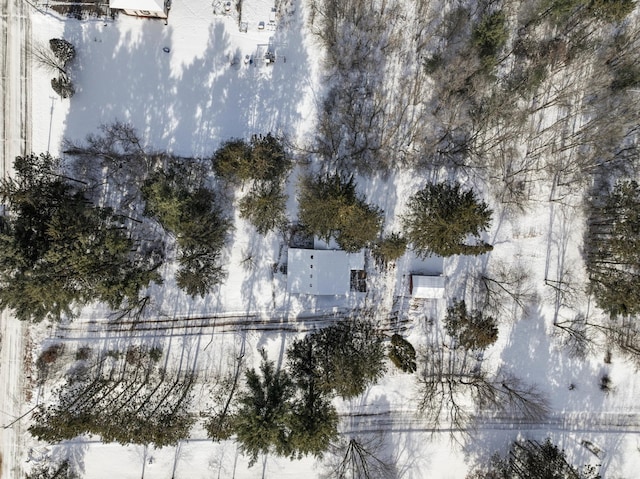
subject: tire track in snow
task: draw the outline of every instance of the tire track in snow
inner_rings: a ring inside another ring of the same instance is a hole
[[[615,433],[640,434],[640,413],[618,412],[611,412],[595,413],[574,411],[566,412],[553,412],[545,419],[541,421],[531,421],[516,416],[500,415],[489,417],[476,417],[471,425],[467,428],[453,427],[449,424],[443,424],[439,427],[434,427],[421,419],[417,413],[405,410],[390,410],[381,412],[361,413],[356,412],[341,414],[344,426],[342,433],[409,432],[447,433],[483,431],[526,431],[545,431],[549,430],[584,433]]]
[[[233,316],[225,315],[217,315],[180,318],[158,318],[135,321],[91,321],[58,325],[53,336],[57,340],[70,341],[93,339],[120,339],[153,335],[155,337],[167,337],[199,335],[209,331],[219,333],[230,333],[254,331],[303,333],[315,330],[347,317],[349,313],[340,313],[309,315],[290,318],[285,314],[277,314],[265,318],[263,314],[254,313]],[[382,331],[390,333],[398,331],[398,320],[394,318],[378,323]],[[407,328],[410,324],[408,319],[402,319],[400,327],[401,331]]]
[[[11,176],[13,160],[17,156],[24,155],[31,151],[30,74],[30,63],[28,57],[31,41],[31,27],[28,8],[23,0],[2,0],[0,11],[0,24],[1,62],[0,93],[2,97],[2,106],[0,113],[0,125],[2,145],[0,149],[0,173],[3,179]],[[19,421],[9,427],[5,427],[20,416],[24,402],[23,389],[24,374],[23,370],[25,325],[18,321],[5,311],[0,316],[0,412],[0,435],[2,442],[2,466],[0,472],[1,477],[7,479],[23,477],[22,462],[22,425]]]

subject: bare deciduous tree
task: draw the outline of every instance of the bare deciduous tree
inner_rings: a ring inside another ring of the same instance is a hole
[[[394,479],[398,477],[397,469],[391,461],[384,456],[384,443],[379,435],[346,436],[331,447],[331,455],[327,462],[326,478],[339,479]]]

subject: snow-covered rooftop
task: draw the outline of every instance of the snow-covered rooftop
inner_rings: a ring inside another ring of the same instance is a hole
[[[364,270],[364,252],[350,253],[339,250],[328,250],[296,249],[290,248],[288,252],[288,292],[317,295],[344,295],[350,293],[351,270]]]
[[[164,0],[110,0],[109,3],[110,8],[116,9],[133,10],[153,11],[155,12],[160,11],[164,11],[165,5]]]
[[[412,275],[411,280],[411,293],[414,298],[435,299],[444,298],[445,288],[445,280],[444,276],[432,276]]]

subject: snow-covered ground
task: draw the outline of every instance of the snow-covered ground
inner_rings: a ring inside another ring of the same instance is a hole
[[[44,43],[50,38],[63,37],[74,44],[79,52],[72,74],[77,93],[70,101],[57,98],[51,90],[49,75],[33,66],[32,151],[63,155],[63,139],[80,140],[103,124],[119,120],[132,124],[150,148],[204,158],[226,139],[273,131],[303,146],[312,138],[318,103],[324,95],[319,71],[322,55],[305,28],[305,1],[300,1],[278,20],[279,28],[258,30],[258,21],[268,23],[272,2],[264,0],[243,1],[242,18],[250,27],[242,34],[236,17],[215,15],[209,0],[174,1],[168,23],[120,15],[116,20],[70,20],[32,9],[33,41]],[[485,362],[539,386],[551,399],[552,413],[547,422],[531,425],[500,418],[484,421],[463,445],[451,441],[449,430],[434,432],[415,415],[415,387],[412,377],[391,369],[382,381],[357,400],[336,403],[343,418],[341,432],[362,431],[378,437],[403,478],[462,479],[474,462],[484,460],[519,436],[542,439],[548,435],[578,464],[601,461],[603,478],[635,479],[640,471],[640,406],[636,400],[640,387],[634,368],[615,356],[611,365],[596,357],[584,360],[568,357],[551,333],[554,317],[588,310],[589,304],[577,304],[574,310],[556,306],[553,289],[544,284],[571,265],[575,275],[582,275],[580,253],[583,219],[575,206],[545,202],[521,218],[497,211],[489,240],[495,245],[491,261],[522,265],[531,271],[530,282],[536,306],[524,317],[500,325],[499,341],[485,353]],[[275,235],[259,238],[248,225],[237,218],[227,261],[228,278],[218,292],[201,301],[192,301],[167,283],[152,305],[159,318],[202,317],[197,324],[179,323],[127,335],[134,342],[161,342],[166,357],[194,364],[202,384],[196,400],[207,406],[207,379],[228,370],[225,358],[246,350],[248,368],[259,363],[258,348],[265,348],[271,358],[281,362],[292,331],[300,332],[320,326],[312,320],[329,311],[341,311],[357,305],[378,308],[379,316],[401,306],[409,311],[412,320],[405,335],[418,345],[430,318],[442,317],[447,300],[418,302],[408,297],[406,278],[413,272],[431,273],[432,265],[410,255],[386,272],[373,276],[367,296],[319,302],[286,294],[286,276],[272,273],[272,265],[279,261],[281,239]],[[310,457],[297,462],[268,456],[251,468],[232,441],[214,444],[197,428],[191,440],[159,450],[103,444],[90,438],[68,442],[48,448],[29,439],[32,464],[46,457],[71,457],[88,479],[133,478],[279,478],[320,477],[327,467]],[[106,347],[122,338],[121,331],[108,330],[100,311],[87,310],[72,324],[34,333],[36,341],[46,344],[62,340],[70,350],[84,344]],[[388,231],[392,230],[408,196],[427,180],[409,170],[392,177],[361,179],[358,187],[387,212]],[[486,258],[445,260],[448,299],[468,295],[467,280]],[[607,372],[617,390],[607,395],[598,389],[598,378]],[[267,66],[262,58],[269,48],[276,52],[276,63]],[[239,317],[254,318],[258,326],[244,331]],[[603,451],[597,459],[582,443],[587,440]],[[267,320],[276,316],[282,328],[272,331]],[[8,373],[4,361],[0,366],[3,382]],[[18,477],[5,467],[5,478]],[[24,463],[28,455],[24,449],[18,459]],[[3,338],[3,359],[8,347]]]

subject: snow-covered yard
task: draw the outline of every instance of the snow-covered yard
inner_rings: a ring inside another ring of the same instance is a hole
[[[43,43],[58,36],[73,42],[79,53],[71,74],[77,91],[71,101],[54,97],[47,74],[33,66],[33,151],[64,156],[64,139],[78,141],[117,119],[136,128],[148,149],[207,159],[224,140],[274,132],[300,148],[311,144],[325,88],[321,74],[322,52],[306,27],[306,2],[298,1],[278,18],[278,29],[268,27],[273,3],[269,0],[242,1],[242,22],[249,24],[246,34],[240,31],[237,17],[215,15],[209,0],[173,1],[167,26],[164,22],[119,15],[115,21],[99,19],[77,21],[32,10],[33,41]],[[640,471],[640,382],[633,366],[616,356],[610,365],[599,357],[571,358],[552,332],[554,320],[590,310],[591,304],[576,304],[573,309],[560,305],[554,289],[545,283],[570,269],[577,279],[584,277],[580,252],[584,220],[575,197],[566,201],[541,203],[520,217],[497,208],[488,240],[495,246],[490,259],[495,264],[521,266],[528,272],[526,285],[530,306],[526,314],[513,306],[513,320],[501,322],[499,340],[484,353],[483,362],[537,386],[550,399],[551,415],[540,423],[519,422],[508,416],[489,415],[460,443],[451,441],[450,430],[433,431],[416,413],[416,387],[412,377],[390,366],[384,378],[356,401],[335,401],[341,416],[340,432],[367,434],[380,442],[380,453],[395,464],[398,478],[463,479],[472,466],[485,460],[518,437],[552,438],[575,464],[602,463],[602,478],[635,479]],[[355,307],[375,309],[381,325],[390,330],[398,326],[381,318],[395,310],[406,313],[405,337],[418,346],[455,297],[474,302],[470,284],[488,262],[487,256],[422,259],[408,252],[394,267],[377,272],[371,264],[367,294],[322,299],[287,293],[287,276],[273,267],[286,259],[284,240],[278,235],[259,236],[250,224],[236,216],[234,233],[225,254],[228,277],[216,293],[194,301],[173,285],[171,265],[164,267],[165,285],[153,290],[153,320],[149,328],[110,327],[102,310],[88,309],[70,323],[32,332],[33,340],[44,345],[62,342],[70,358],[79,346],[108,350],[130,343],[162,345],[167,368],[197,372],[196,402],[204,412],[210,404],[211,384],[235,366],[229,359],[245,354],[246,367],[258,367],[260,347],[280,366],[291,337],[327,325],[329,313],[338,316]],[[212,442],[200,426],[189,440],[161,449],[103,444],[91,437],[46,447],[25,434],[22,438],[23,462],[37,463],[45,458],[70,458],[86,479],[253,478],[322,477],[333,458],[295,460],[267,456],[250,468],[234,441]],[[408,197],[428,179],[409,169],[386,175],[359,178],[359,189],[387,213],[386,230],[395,230]],[[421,300],[409,297],[408,280],[410,274],[441,274],[446,277],[445,299]],[[297,167],[288,183],[289,216],[294,219]],[[598,379],[606,373],[616,389],[608,394],[600,390]],[[267,66],[263,57],[268,50],[276,51],[276,62]],[[51,392],[45,388],[31,401],[46,399]]]

